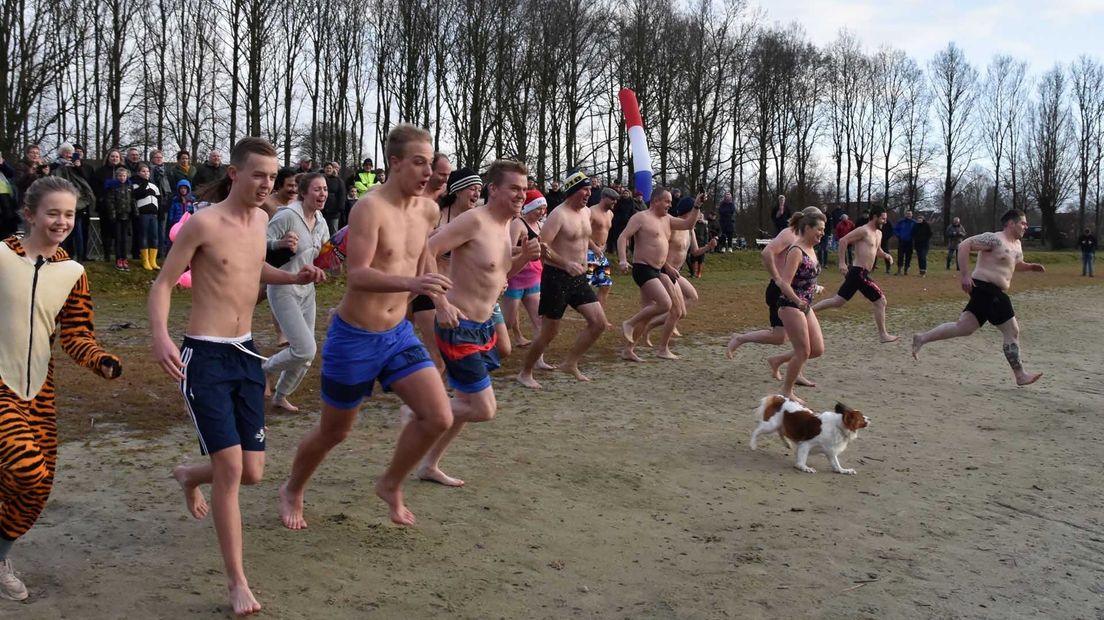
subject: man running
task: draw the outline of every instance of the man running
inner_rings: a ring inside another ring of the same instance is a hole
[[[1002,216],[1003,231],[984,233],[962,240],[958,247],[958,264],[961,274],[961,286],[969,296],[969,301],[956,322],[942,324],[926,332],[914,335],[912,345],[912,355],[916,359],[922,347],[929,342],[971,335],[988,321],[1002,333],[1004,354],[1013,372],[1017,385],[1022,386],[1036,382],[1043,374],[1026,372],[1021,361],[1019,342],[1019,326],[1008,294],[1014,272],[1022,271],[1046,271],[1042,264],[1024,262],[1021,241],[1027,229],[1026,215],[1018,209],[1011,209]],[[977,264],[972,274],[968,274],[970,255],[974,251],[978,252]]]
[[[631,219],[617,241],[620,268],[623,273],[628,273],[629,267],[627,247],[630,239],[634,240],[632,271],[633,280],[640,289],[640,311],[622,323],[622,333],[625,343],[621,356],[624,360],[638,362],[643,361],[635,352],[635,347],[654,318],[666,314],[665,333],[673,332],[675,324],[686,312],[681,291],[675,283],[680,277],[678,271],[670,266],[667,260],[673,231],[688,231],[694,226],[704,196],[699,196],[689,211],[678,219],[668,214],[673,194],[665,188],[656,188],[652,195],[648,210],[637,213]],[[661,348],[656,354],[663,359],[679,359],[670,350]]]
[[[899,336],[888,334],[885,321],[887,302],[884,293],[870,277],[870,272],[877,257],[881,256],[887,262],[887,267],[893,263],[893,257],[881,246],[882,226],[887,222],[888,216],[884,208],[880,206],[875,206],[870,209],[870,218],[868,222],[852,231],[839,241],[838,258],[839,269],[846,277],[835,296],[813,305],[814,312],[839,307],[847,303],[857,292],[861,292],[873,305],[873,314],[881,343],[897,342]],[[854,259],[849,269],[846,260],[848,248],[854,248]]]
[[[402,483],[453,421],[450,406],[441,377],[405,315],[411,293],[428,295],[433,299],[439,325],[457,326],[456,311],[443,295],[451,286],[447,277],[434,271],[426,246],[427,233],[437,224],[439,211],[436,204],[423,194],[432,173],[432,139],[428,131],[402,123],[389,132],[385,151],[392,174],[382,186],[367,194],[351,212],[348,229],[347,288],[328,329],[322,352],[321,387],[323,405],[319,422],[299,443],[289,478],[280,487],[280,511],[282,523],[291,530],[307,527],[303,512],[304,486],[329,452],[347,437],[356,419],[361,401],[370,395],[377,380],[384,391],[393,391],[408,406],[410,421],[403,427],[390,465],[374,487],[377,495],[389,505],[391,521],[401,525],[413,525],[415,516],[404,505]]]
[[[607,308],[607,301],[613,282],[609,272],[610,268],[609,261],[605,254],[606,243],[612,225],[613,215],[613,207],[620,195],[611,188],[603,188],[601,192],[601,200],[595,205],[588,207],[591,227],[590,242],[587,254],[588,275],[590,284],[597,289],[597,298],[604,312]]]
[[[586,276],[586,254],[591,236],[590,213],[586,208],[590,193],[587,176],[579,170],[564,180],[564,202],[550,214],[540,233],[544,265],[542,274],[539,313],[542,319],[538,335],[527,353],[517,380],[523,385],[532,389],[541,389],[542,385],[533,378],[533,370],[541,356],[558,333],[565,310],[569,305],[584,317],[587,324],[558,368],[580,381],[590,381],[577,367],[583,355],[601,335],[607,324],[606,316]]]
[[[522,252],[513,258],[514,243],[509,233],[511,220],[518,216],[525,201],[528,169],[523,163],[498,159],[487,171],[489,198],[486,206],[468,211],[441,227],[429,241],[429,253],[434,257],[451,251],[451,270],[453,285],[447,293],[447,300],[459,311],[459,325],[452,327],[437,324],[435,328],[436,343],[444,360],[449,384],[456,391],[451,403],[454,424],[438,440],[417,470],[419,478],[454,487],[462,486],[465,481],[446,475],[440,468],[440,461],[449,445],[468,422],[482,422],[492,420],[498,406],[489,373],[502,365],[496,349],[497,342],[493,313],[498,297],[509,278],[541,254],[538,239],[528,239]]]
[[[717,246],[716,238],[699,247],[696,235],[693,230],[672,230],[665,264],[678,275],[689,257],[702,257]],[[673,283],[672,292],[680,298],[683,311],[683,319],[688,313],[690,308],[696,305],[699,300],[699,294],[688,278],[679,277]],[[670,349],[672,336],[679,335],[676,322],[663,330],[656,355],[668,359],[679,359]],[[669,211],[674,218],[681,218],[693,209],[694,199],[686,196]],[[660,315],[651,320],[643,335],[648,345],[649,332],[660,325],[667,325],[667,315]],[[702,216],[701,211],[697,210],[699,220]],[[695,227],[699,224],[695,220]]]
[[[250,589],[243,569],[241,516],[238,500],[240,484],[257,485],[263,476],[265,439],[263,358],[257,352],[251,337],[251,321],[258,298],[259,283],[283,285],[315,283],[324,279],[324,271],[307,264],[296,273],[287,273],[264,263],[268,218],[262,208],[278,173],[277,155],[273,146],[262,138],[244,138],[235,145],[227,174],[231,182],[228,198],[196,213],[180,230],[148,298],[153,358],[168,375],[180,381],[180,387],[199,436],[201,453],[210,457],[210,463],[177,466],[172,473],[183,489],[188,510],[196,519],[205,517],[209,509],[199,485],[211,484],[214,524],[226,571],[231,606],[237,615],[249,615],[262,609]],[[182,347],[178,349],[167,332],[172,289],[189,264],[193,274],[192,306]]]

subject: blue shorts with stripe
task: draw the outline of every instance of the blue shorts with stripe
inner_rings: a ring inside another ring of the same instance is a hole
[[[264,451],[265,440],[264,397],[265,378],[262,369],[262,357],[258,354],[251,337],[227,339],[184,336],[180,351],[184,376],[180,386],[190,415],[196,427],[202,454],[207,455],[237,445],[246,451]]]
[[[326,404],[341,409],[352,409],[358,406],[364,398],[371,396],[374,383],[378,381],[384,391],[389,391],[392,384],[424,368],[433,368],[434,364],[423,344],[416,336],[410,321],[404,320],[388,331],[378,332],[361,329],[347,323],[335,312],[322,347],[321,397]]]

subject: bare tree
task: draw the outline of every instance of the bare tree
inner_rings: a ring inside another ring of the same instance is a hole
[[[950,43],[945,49],[937,53],[930,64],[930,77],[933,88],[933,99],[940,128],[944,161],[944,174],[942,209],[943,222],[950,221],[951,204],[956,187],[963,173],[969,166],[974,154],[976,140],[973,135],[970,120],[976,98],[977,71],[970,65],[962,51],[954,43]]]
[[[914,66],[914,70],[905,72],[903,82],[904,102],[901,119],[901,167],[899,175],[904,184],[905,201],[908,209],[915,210],[918,204],[923,186],[924,175],[935,154],[934,144],[930,137],[931,127],[930,112],[932,95],[926,78],[918,66]]]
[[[1048,246],[1053,249],[1061,247],[1061,241],[1056,219],[1057,210],[1070,195],[1074,177],[1074,166],[1072,158],[1074,139],[1071,114],[1065,98],[1066,78],[1061,66],[1055,66],[1041,78],[1038,88],[1038,99],[1030,114],[1030,133],[1028,137],[1027,181],[1029,189],[1041,212],[1043,233]]]
[[[979,108],[979,128],[984,140],[984,145],[993,164],[994,184],[990,218],[987,227],[996,225],[999,217],[1001,165],[1010,148],[1009,141],[1010,137],[1009,132],[1015,97],[1022,95],[1022,84],[1026,74],[1026,63],[1015,61],[1011,56],[999,55],[992,60],[987,70],[986,78],[981,88],[981,104]]]
[[[1071,67],[1072,94],[1077,113],[1074,115],[1076,131],[1078,206],[1078,230],[1084,230],[1086,223],[1086,211],[1091,181],[1097,174],[1101,162],[1095,148],[1101,131],[1102,116],[1101,111],[1104,107],[1104,66],[1083,54]]]
[[[916,63],[901,50],[882,49],[874,56],[875,94],[874,118],[878,133],[876,137],[881,146],[883,178],[883,194],[887,205],[890,194],[890,180],[899,162],[891,165],[891,159],[898,150],[898,145],[901,140],[901,127],[908,105],[907,97],[909,84],[919,80],[920,70]]]

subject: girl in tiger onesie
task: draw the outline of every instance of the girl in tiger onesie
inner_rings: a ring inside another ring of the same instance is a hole
[[[29,595],[25,586],[15,574],[7,556],[14,542],[32,527],[43,510],[52,487],[57,455],[57,435],[52,350],[55,333],[59,333],[63,350],[79,364],[110,380],[120,376],[122,368],[119,358],[103,350],[96,341],[93,326],[93,309],[85,269],[58,247],[73,229],[78,194],[76,188],[64,178],[49,175],[34,182],[25,193],[23,215],[30,231],[22,241],[13,236],[0,243],[0,315],[6,320],[0,334],[0,599],[23,600]]]

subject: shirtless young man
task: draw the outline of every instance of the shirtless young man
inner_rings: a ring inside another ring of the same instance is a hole
[[[433,271],[426,244],[427,236],[438,220],[438,205],[422,195],[431,175],[432,147],[428,131],[402,123],[390,131],[385,145],[392,176],[380,187],[366,194],[351,212],[348,229],[347,290],[332,319],[322,350],[321,389],[323,402],[320,421],[299,443],[289,479],[280,486],[280,510],[282,523],[291,530],[307,527],[303,514],[303,500],[306,483],[330,451],[348,436],[356,419],[360,403],[370,395],[377,380],[384,391],[394,391],[409,408],[411,421],[403,427],[390,465],[375,486],[376,494],[389,505],[391,521],[401,525],[412,525],[415,519],[403,502],[403,481],[453,421],[442,379],[422,343],[415,336],[410,322],[405,319],[410,293],[424,294],[433,298],[439,325],[456,326],[456,312],[443,295],[450,286],[448,278]]]
[[[578,368],[581,357],[601,335],[607,324],[606,316],[586,277],[586,255],[591,235],[590,213],[587,207],[590,191],[586,175],[580,171],[572,174],[563,182],[564,202],[550,214],[540,232],[540,237],[544,266],[541,278],[541,295],[538,312],[542,318],[539,332],[527,354],[517,380],[523,385],[532,389],[541,389],[541,385],[533,378],[533,370],[547,348],[558,333],[565,310],[569,305],[584,317],[587,324],[558,368],[580,381],[590,381]]]
[[[1014,273],[1020,271],[1046,271],[1042,264],[1024,262],[1021,241],[1027,229],[1026,215],[1018,209],[1011,209],[1002,216],[1003,231],[996,233],[984,233],[962,240],[958,247],[958,267],[962,274],[961,285],[970,298],[957,322],[942,324],[926,332],[914,335],[912,345],[912,354],[915,359],[924,345],[931,342],[970,335],[986,322],[990,322],[1002,333],[1004,354],[1013,372],[1018,386],[1033,384],[1043,373],[1030,373],[1024,370],[1020,356],[1019,337],[1019,326],[1007,291],[1010,287]],[[974,251],[978,252],[977,264],[972,274],[968,274],[970,255]]]
[[[807,207],[790,219],[791,224],[776,235],[764,248],[761,253],[761,262],[770,276],[765,295],[765,300],[768,307],[770,328],[741,334],[733,334],[727,346],[726,357],[732,359],[734,351],[745,343],[765,344],[779,346],[785,344],[788,340],[783,323],[779,315],[777,302],[782,294],[777,282],[780,278],[780,273],[785,265],[787,250],[797,243],[796,225],[802,215],[810,215],[821,211],[816,207]],[[771,365],[772,376],[778,380],[782,379],[780,366],[774,366],[775,357],[770,357],[767,363]],[[795,380],[796,385],[815,388],[815,383],[801,374]]]
[[[665,333],[673,331],[675,323],[686,313],[681,292],[676,283],[680,276],[667,262],[672,231],[690,231],[696,222],[703,196],[699,196],[690,210],[679,219],[668,214],[672,194],[665,188],[655,188],[648,209],[634,214],[617,241],[620,268],[623,274],[629,271],[627,248],[629,239],[634,239],[632,275],[641,293],[641,310],[621,324],[625,346],[620,356],[625,360],[638,362],[643,361],[634,351],[636,344],[643,336],[650,322],[656,317],[666,314]],[[657,356],[666,359],[678,359],[668,348],[657,351]]]
[[[604,312],[607,308],[607,301],[613,282],[609,272],[610,268],[609,261],[605,254],[606,244],[612,223],[613,215],[613,207],[619,196],[616,191],[610,188],[606,188],[601,191],[602,196],[600,201],[595,205],[588,207],[591,227],[590,241],[587,253],[587,261],[590,285],[597,289],[597,298]]]
[[[201,452],[210,457],[210,463],[177,466],[172,473],[183,489],[188,509],[195,518],[203,518],[209,510],[199,485],[211,483],[214,523],[227,574],[230,603],[237,615],[249,615],[262,609],[251,592],[244,573],[242,554],[243,540],[238,496],[240,484],[256,485],[263,476],[265,435],[263,358],[257,352],[251,337],[251,322],[260,284],[308,284],[324,280],[324,272],[309,264],[296,273],[284,272],[265,263],[267,216],[261,207],[274,185],[278,167],[275,148],[262,138],[244,138],[233,147],[229,169],[230,193],[225,200],[196,213],[180,231],[148,298],[153,358],[168,375],[180,381],[180,387],[199,436]],[[167,329],[172,287],[189,265],[193,273],[192,308],[181,350],[173,342]]]
[[[672,230],[666,264],[676,273],[680,273],[689,256],[702,256],[717,246],[717,240],[713,239],[703,247],[699,247],[696,238],[692,230]],[[699,300],[699,294],[688,278],[679,277],[674,283],[672,291],[679,297],[684,308],[684,317]],[[677,322],[662,333],[658,349],[660,357],[675,359],[679,357],[670,351],[671,338],[677,334]],[[693,199],[686,196],[671,210],[671,215],[679,219],[692,209]],[[646,343],[650,345],[648,333],[654,328],[667,323],[667,315],[661,315],[652,319],[643,335]],[[699,218],[702,213],[698,210]]]
[[[528,170],[523,163],[500,159],[492,164],[487,173],[489,200],[486,206],[468,211],[439,228],[429,241],[429,251],[433,258],[451,251],[451,271],[453,284],[446,297],[459,313],[459,325],[452,327],[437,324],[435,330],[436,342],[444,360],[448,380],[455,393],[451,401],[453,420],[451,428],[442,435],[417,470],[419,478],[455,487],[464,485],[464,481],[447,475],[439,468],[440,461],[449,445],[468,422],[483,422],[493,419],[497,406],[489,372],[501,367],[493,311],[507,279],[540,255],[540,242],[536,239],[527,240],[523,251],[514,256],[514,243],[509,231],[511,222],[520,212],[525,200]]]
[[[873,305],[873,314],[881,343],[897,342],[899,336],[889,334],[886,328],[886,313],[887,301],[883,292],[871,278],[869,273],[877,257],[881,256],[889,266],[893,264],[893,256],[883,249],[881,243],[882,236],[881,227],[887,222],[888,216],[883,207],[875,206],[870,209],[870,218],[867,223],[844,236],[839,242],[838,254],[839,258],[839,269],[846,277],[835,295],[814,305],[813,312],[839,307],[847,303],[857,292],[861,292]],[[847,249],[850,245],[854,250],[854,259],[849,269],[846,262]]]

